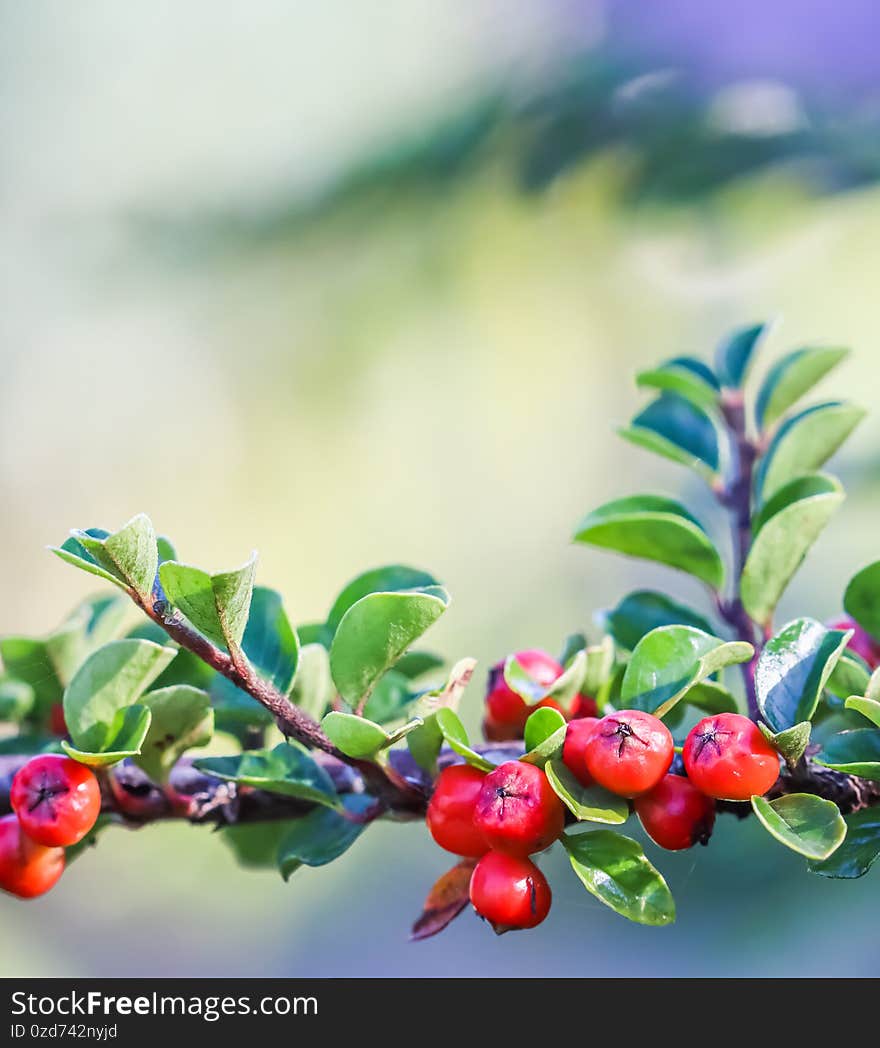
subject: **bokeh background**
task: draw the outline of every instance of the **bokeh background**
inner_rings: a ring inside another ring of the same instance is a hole
[[[632,372],[675,353],[708,352],[728,326],[778,316],[767,357],[809,341],[853,346],[853,356],[828,387],[872,405],[879,375],[877,293],[880,151],[879,11],[873,1],[716,4],[627,0],[362,0],[150,3],[95,0],[75,5],[0,1],[0,288],[0,546],[4,568],[0,631],[43,633],[92,587],[43,551],[74,526],[116,526],[145,509],[186,558],[220,570],[260,548],[260,580],[280,588],[296,621],[320,618],[345,580],[367,566],[403,560],[445,578],[455,601],[429,641],[450,656],[477,655],[483,668],[516,646],[558,646],[632,586],[662,584],[699,603],[687,580],[570,545],[573,523],[599,501],[643,487],[678,492],[713,519],[697,483],[612,436],[637,408]],[[852,883],[816,879],[753,824],[721,819],[712,849],[658,858],[680,903],[678,924],[662,931],[629,925],[586,895],[558,855],[547,859],[557,900],[547,924],[527,936],[495,938],[468,914],[432,942],[409,946],[405,932],[445,859],[418,826],[376,826],[331,868],[281,877],[240,869],[218,835],[177,825],[108,833],[47,898],[25,906],[0,898],[0,975],[878,975],[880,968],[878,873]],[[878,418],[866,422],[836,464],[852,493],[788,598],[788,608],[825,617],[839,610],[843,580],[877,553]],[[477,722],[478,687],[467,720]]]

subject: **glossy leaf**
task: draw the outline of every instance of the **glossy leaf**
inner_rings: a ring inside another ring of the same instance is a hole
[[[638,843],[613,831],[597,830],[580,833],[564,833],[562,840],[575,873],[590,893],[621,915],[637,923],[660,926],[672,923],[675,918],[675,904],[665,880],[649,861]]]
[[[455,712],[458,708],[463,692],[471,681],[477,660],[466,658],[453,665],[444,688],[426,694],[419,699],[413,709],[413,713],[421,718],[424,723],[407,735],[407,744],[410,752],[417,764],[431,775],[435,772],[437,759],[443,744],[443,733],[437,721],[437,712],[442,708],[448,708]]]
[[[466,731],[458,715],[450,707],[442,707],[435,714],[437,724],[446,742],[455,753],[464,758],[467,763],[483,771],[491,771],[495,765],[470,747]]]
[[[304,864],[313,867],[326,865],[338,858],[347,851],[367,826],[356,819],[375,803],[370,796],[351,794],[343,798],[342,808],[356,818],[348,818],[339,811],[326,808],[317,808],[307,815],[294,821],[280,842],[277,857],[278,867],[285,881]]]
[[[343,712],[332,711],[324,717],[321,723],[324,731],[336,747],[348,756],[355,758],[370,758],[389,744],[389,736],[381,726],[363,717]]]
[[[681,700],[681,704],[696,708],[709,715],[738,712],[739,707],[735,696],[726,688],[712,680],[704,680],[690,687]]]
[[[811,721],[803,721],[781,732],[775,733],[762,723],[758,724],[759,729],[790,766],[794,767],[803,756],[811,738],[812,726]]]
[[[159,576],[167,599],[182,612],[194,627],[215,644],[230,651],[238,651],[241,647],[250,609],[256,565],[256,553],[241,568],[211,575],[201,569],[172,561],[164,562],[159,569]]]
[[[438,619],[448,606],[449,598],[444,590],[438,588],[430,590],[371,593],[350,606],[338,626],[330,651],[330,665],[333,679],[340,694],[351,706],[356,706],[372,689],[385,672],[393,667],[398,658]]]
[[[774,732],[781,732],[801,722],[811,720],[827,682],[850,637],[850,632],[828,629],[814,619],[802,618],[789,623],[766,643],[756,666],[755,683],[758,702],[764,719]]]
[[[418,590],[439,585],[438,580],[430,573],[403,565],[390,565],[367,571],[358,576],[346,585],[335,601],[327,618],[326,626],[331,640],[348,609],[368,594]]]
[[[763,626],[769,623],[780,599],[814,543],[844,499],[843,489],[836,479],[817,475],[791,481],[778,490],[765,506],[766,516],[755,536],[742,573],[740,592],[743,604],[750,617]]]
[[[845,700],[845,708],[857,711],[873,723],[876,727],[880,728],[880,701],[870,698],[858,696],[851,696]]]
[[[65,691],[63,700],[64,716],[74,745],[82,751],[97,752],[109,750],[118,726],[117,717],[123,709],[137,702],[143,693],[175,656],[177,650],[144,640],[125,639],[114,641],[98,649],[82,664]]]
[[[826,687],[829,692],[839,698],[846,699],[851,696],[863,696],[867,694],[871,684],[871,673],[866,663],[857,655],[849,649],[844,649],[828,680]]]
[[[659,627],[671,625],[690,626],[710,634],[714,631],[707,618],[689,607],[671,599],[663,593],[642,589],[629,594],[613,609],[605,614],[606,627],[618,645],[631,652],[646,634]]]
[[[544,769],[550,785],[569,810],[578,820],[617,825],[624,823],[629,815],[629,807],[627,802],[597,785],[583,787],[564,763],[560,760],[546,762]]]
[[[564,722],[559,727],[539,741],[533,746],[528,748],[526,753],[518,759],[524,762],[532,764],[543,769],[547,762],[561,757],[566,735],[567,726]]]
[[[718,432],[710,417],[699,407],[675,393],[664,393],[635,417],[629,427],[619,431],[624,438],[681,464],[694,468],[711,479],[718,471],[720,460]]]
[[[535,710],[529,717],[524,728],[524,743],[526,750],[531,750],[537,747],[561,728],[565,728],[566,724],[565,718],[559,711],[548,707]]]
[[[875,561],[860,571],[849,581],[844,598],[844,607],[847,613],[876,640],[880,641],[880,561]]]
[[[333,698],[334,688],[330,673],[329,656],[325,647],[317,642],[303,646],[300,650],[298,667],[290,694],[291,701],[315,719],[320,720]]]
[[[636,380],[639,387],[677,394],[699,407],[710,407],[718,401],[720,389],[716,378],[711,369],[700,361],[692,358],[681,357],[669,361],[656,368],[638,373]]]
[[[151,716],[150,712],[145,706],[136,704],[118,710],[112,722],[108,725],[104,738],[99,745],[76,745],[65,740],[61,740],[61,746],[67,754],[77,761],[92,767],[107,767],[115,764],[124,759],[135,757],[140,753],[149,729]]]
[[[151,720],[149,730],[135,761],[154,782],[161,783],[166,781],[173,766],[184,753],[191,749],[206,746],[213,736],[214,712],[207,692],[183,685],[150,691],[139,700],[150,712]]]
[[[808,865],[809,871],[830,878],[852,879],[860,877],[867,873],[880,854],[880,810],[876,807],[869,807],[843,817],[847,830],[845,840],[830,857],[823,861],[811,861]]]
[[[846,836],[847,828],[843,818],[834,803],[811,794],[800,793],[785,795],[772,801],[756,796],[751,797],[752,807],[760,822],[771,835],[788,848],[813,860],[824,860],[834,853]]]
[[[817,384],[848,355],[848,350],[837,348],[802,348],[794,351],[784,356],[775,363],[768,373],[759,392],[756,403],[756,416],[759,426],[763,429],[773,424],[801,398]]]
[[[661,496],[643,495],[616,500],[595,510],[582,521],[575,534],[575,541],[662,563],[694,575],[717,589],[722,587],[724,579],[724,568],[720,554],[697,521],[679,503]]]
[[[281,742],[271,750],[252,750],[234,756],[202,758],[192,762],[197,769],[214,777],[332,807],[339,807],[340,801],[331,778],[302,747]]]
[[[760,341],[768,329],[768,324],[762,323],[737,329],[720,342],[716,350],[716,370],[722,385],[730,387],[739,387],[743,385]]]
[[[476,859],[464,859],[443,874],[432,887],[425,901],[422,913],[412,926],[410,941],[421,941],[434,935],[445,929],[465,908],[469,901],[469,889],[471,877],[476,863]]]
[[[260,676],[271,683],[285,695],[289,692],[297,671],[300,650],[297,636],[284,609],[281,595],[271,588],[256,586],[252,591],[249,613],[241,642],[241,646],[250,664],[256,668]]]
[[[865,728],[840,732],[825,740],[822,749],[812,758],[818,763],[834,770],[880,782],[880,730],[873,728]]]
[[[758,466],[756,477],[756,491],[761,501],[765,501],[784,485],[796,478],[816,471],[837,451],[865,415],[864,410],[854,405],[840,402],[830,402],[811,407],[787,420],[780,426]]]
[[[743,642],[726,642],[691,627],[681,626],[659,627],[644,637],[636,647],[625,672],[621,692],[621,700],[627,708],[640,709],[661,717],[670,711],[687,693],[690,688],[727,666],[746,661],[755,653],[752,646]]]

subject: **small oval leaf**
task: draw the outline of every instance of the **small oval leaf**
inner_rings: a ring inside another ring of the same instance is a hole
[[[759,820],[769,833],[788,848],[814,860],[825,860],[843,843],[847,830],[846,823],[834,803],[811,794],[787,794],[772,801],[754,795],[751,799],[752,807]]]

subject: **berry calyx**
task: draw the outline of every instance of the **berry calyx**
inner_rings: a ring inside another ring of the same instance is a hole
[[[490,851],[477,864],[471,877],[469,894],[472,905],[478,914],[491,923],[497,934],[516,929],[534,928],[545,919],[551,906],[552,894],[548,882],[537,866],[528,859]]]
[[[565,817],[565,808],[541,769],[522,761],[508,761],[485,776],[476,801],[474,823],[492,849],[511,855],[524,857],[549,847],[563,832]]]
[[[55,754],[45,754],[31,758],[14,776],[10,792],[10,803],[20,822],[23,831],[33,840],[46,846],[70,846],[80,841],[93,828],[101,807],[101,794],[97,780],[88,767],[67,757]]]
[[[485,854],[489,846],[474,822],[475,805],[486,774],[466,764],[447,767],[439,774],[427,811],[427,824],[432,837],[439,846],[454,854],[466,857],[478,857]]]
[[[685,777],[668,773],[651,791],[638,797],[634,803],[635,810],[646,832],[656,844],[665,849],[674,851],[687,849],[698,843],[704,845],[708,843],[715,822],[715,801],[700,791]]]
[[[596,782],[619,796],[633,798],[652,789],[668,771],[674,757],[674,745],[671,733],[657,717],[641,711],[621,711],[602,718],[594,728],[585,748],[585,761],[588,772]]]
[[[521,696],[507,685],[504,676],[504,664],[503,660],[490,670],[486,701],[487,717],[497,729],[506,729],[513,733],[511,738],[521,738],[527,718],[534,710]],[[540,687],[547,688],[563,674],[563,668],[556,659],[542,650],[530,649],[515,653],[515,657],[526,672]],[[542,704],[553,704],[555,708],[562,709],[554,700],[542,700]]]
[[[572,721],[567,725],[562,754],[562,761],[582,786],[587,787],[595,782],[587,769],[585,752],[587,744],[599,720],[595,717],[583,717]]]
[[[880,667],[880,646],[869,633],[852,618],[847,615],[827,625],[829,629],[846,631],[853,630],[853,635],[846,647],[863,659],[868,665],[872,671]]]
[[[57,882],[65,869],[65,853],[61,847],[47,847],[36,842],[24,833],[18,819],[13,813],[0,819],[0,889],[24,899],[34,898],[50,890]]]
[[[693,785],[710,797],[733,801],[744,801],[755,795],[764,795],[775,783],[779,774],[779,756],[754,722],[742,715],[727,713],[702,719],[690,732],[683,747],[683,758],[687,774]]]

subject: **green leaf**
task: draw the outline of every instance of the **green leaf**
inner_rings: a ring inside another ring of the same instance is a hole
[[[64,686],[61,678],[62,668],[58,661],[59,651],[48,640],[18,636],[0,638],[0,655],[8,675],[32,688],[37,712],[46,716],[52,705],[62,700]],[[70,637],[74,631],[70,630],[65,636]]]
[[[350,605],[338,626],[330,651],[330,665],[333,679],[340,694],[350,705],[355,706],[368,694],[383,675],[397,660],[444,612],[449,602],[448,594],[442,589],[372,593]]]
[[[283,838],[278,849],[277,861],[279,869],[285,881],[304,864],[313,867],[326,865],[341,856],[354,842],[366,828],[365,824],[346,817],[336,811],[325,808],[318,808],[293,823]],[[343,800],[344,809],[358,817],[375,802],[370,797],[362,795],[348,795]]]
[[[235,824],[219,827],[216,834],[231,851],[239,865],[253,869],[274,870],[278,868],[279,848],[285,836],[297,820],[289,819]]]
[[[333,698],[334,689],[330,673],[329,654],[323,645],[316,643],[304,645],[300,650],[298,667],[290,695],[291,701],[315,719],[320,720]]]
[[[880,730],[873,728],[866,728],[840,732],[825,740],[823,747],[813,758],[815,762],[834,770],[880,782]]]
[[[599,644],[590,646],[585,649],[585,669],[582,683],[579,690],[587,695],[595,697],[602,687],[606,685],[614,671],[616,655],[614,642],[611,636],[605,636]]]
[[[578,820],[618,825],[625,822],[629,815],[629,807],[627,802],[595,784],[589,787],[583,787],[562,761],[556,760],[545,763],[545,772],[549,782],[554,791]]]
[[[95,753],[108,751],[114,743],[114,736],[119,727],[117,719],[121,711],[137,702],[143,693],[175,656],[177,650],[144,640],[123,639],[111,642],[95,651],[81,666],[65,691],[63,703],[65,719],[74,745],[82,751]]]
[[[559,730],[566,727],[566,722],[564,717],[559,711],[548,707],[535,710],[526,721],[524,733],[524,743],[526,750],[534,749]]]
[[[811,794],[800,793],[786,795],[771,801],[755,795],[751,799],[752,807],[759,820],[771,835],[788,848],[813,860],[826,860],[840,845],[846,836],[847,826],[835,804]]]
[[[866,663],[857,655],[849,649],[845,649],[831,674],[826,685],[827,690],[840,699],[846,699],[851,696],[863,696],[867,694],[871,684],[871,673]]]
[[[413,682],[436,670],[441,670],[446,662],[443,658],[433,653],[422,651],[409,651],[400,657],[395,665],[395,671]]]
[[[668,887],[662,876],[648,860],[639,843],[608,829],[577,833],[563,833],[562,841],[575,872],[586,888],[600,901],[628,919],[643,924],[661,926],[672,923],[675,918],[675,904]]]
[[[73,533],[75,537],[91,557],[93,561],[134,592],[146,603],[151,602],[158,564],[158,551],[156,535],[151,521],[145,514],[139,514],[118,531],[100,539],[87,531]]]
[[[331,711],[326,715],[321,723],[324,731],[336,747],[348,756],[355,758],[369,758],[389,745],[389,735],[380,725],[363,717],[343,712]]]
[[[695,469],[711,481],[717,474],[720,462],[718,433],[714,424],[704,410],[675,393],[664,393],[633,419],[630,427],[619,430],[620,435],[626,439],[671,460]]]
[[[880,640],[880,561],[875,561],[860,571],[849,581],[844,598],[844,607],[847,613],[876,640]]]
[[[612,501],[592,512],[579,525],[574,537],[575,541],[662,563],[693,575],[717,589],[724,585],[724,568],[720,554],[697,521],[679,503],[661,496],[641,495]]]
[[[249,614],[256,564],[256,553],[246,563],[236,570],[211,575],[198,568],[171,561],[164,562],[159,569],[159,577],[166,596],[170,602],[182,612],[194,627],[215,644],[232,652],[240,650]]]
[[[743,604],[750,617],[764,627],[770,622],[779,600],[810,549],[843,501],[844,493],[840,483],[832,477],[816,475],[794,480],[780,488],[765,505],[766,516],[757,532],[743,570],[740,591]]]
[[[496,766],[470,747],[466,731],[458,715],[450,707],[441,707],[435,714],[437,724],[445,740],[452,750],[465,759],[467,763],[483,771],[490,771]]]
[[[452,668],[444,688],[426,694],[420,698],[414,708],[414,713],[422,718],[423,723],[407,735],[407,744],[410,752],[417,764],[431,775],[435,773],[437,759],[443,744],[443,734],[437,720],[437,713],[442,707],[457,711],[463,693],[472,678],[476,663],[471,657],[460,660]]]
[[[92,767],[105,767],[115,764],[124,759],[137,756],[140,752],[149,729],[151,716],[150,712],[144,705],[131,705],[118,710],[108,728],[104,739],[100,746],[77,746],[62,740],[60,745],[68,755],[79,762]]]
[[[213,777],[335,808],[341,804],[331,778],[303,748],[289,743],[281,743],[270,750],[252,750],[234,756],[201,758],[193,762],[195,768]]]
[[[271,683],[278,690],[284,694],[289,692],[296,674],[300,651],[298,638],[291,625],[283,606],[281,594],[267,587],[253,587],[249,613],[241,642],[241,646],[250,664],[256,668],[260,676]]]
[[[789,481],[817,470],[837,451],[865,415],[864,409],[851,404],[839,402],[830,402],[811,407],[785,421],[778,429],[766,453],[759,462],[756,475],[756,492],[760,500],[765,501]]]
[[[12,722],[19,723],[30,713],[34,705],[34,689],[28,684],[5,676],[0,681],[0,722]]]
[[[548,735],[537,740],[533,746],[528,747],[528,751],[519,759],[543,769],[547,762],[561,757],[565,741],[567,726],[563,719],[563,723]],[[539,733],[536,727],[535,732],[536,739]]]
[[[689,689],[726,666],[747,661],[754,655],[754,649],[750,644],[743,642],[725,642],[694,628],[685,626],[665,626],[654,630],[643,638],[636,647],[624,674],[621,697],[625,707],[652,713],[662,718],[687,694]]]
[[[812,861],[808,863],[808,871],[830,878],[854,879],[866,874],[880,854],[880,810],[875,807],[869,807],[843,817],[847,828],[846,838],[830,858],[820,861]]]
[[[84,531],[73,531],[68,539],[59,547],[49,547],[50,551],[66,562],[115,585],[120,588],[125,589],[125,584],[113,573],[101,566],[92,554],[83,544],[80,539],[84,535],[97,540],[104,540],[111,534],[104,529],[92,528]]]
[[[692,686],[682,698],[681,703],[698,709],[709,715],[717,715],[721,713],[737,713],[739,708],[735,696],[723,686],[711,680],[705,680]]]
[[[642,590],[631,593],[620,601],[618,606],[605,614],[606,627],[618,645],[632,652],[642,638],[656,628],[671,625],[681,625],[690,626],[710,634],[714,631],[707,618],[687,606],[677,602],[662,593],[648,590]]]
[[[767,739],[782,756],[790,766],[794,766],[803,756],[811,738],[812,726],[811,721],[803,721],[781,732],[775,733],[761,722],[757,725]]]
[[[720,390],[717,379],[711,369],[700,361],[692,358],[682,357],[668,361],[656,368],[638,373],[636,380],[639,388],[649,388],[677,394],[699,407],[709,407],[717,403]]]
[[[735,330],[720,343],[716,350],[716,369],[722,385],[729,387],[739,387],[743,385],[752,362],[756,348],[768,329],[766,322]]]
[[[855,710],[860,713],[873,723],[876,727],[880,728],[880,701],[870,698],[853,695],[845,700],[845,708]]]
[[[135,761],[154,782],[165,783],[174,764],[187,750],[207,745],[212,738],[214,727],[214,711],[211,706],[210,697],[206,692],[183,685],[151,691],[142,697],[141,702],[151,712],[151,723],[139,755]]]
[[[756,666],[755,683],[759,706],[764,719],[774,732],[781,732],[801,722],[811,720],[827,682],[852,633],[828,629],[814,619],[802,618],[789,623],[766,643]]]
[[[411,692],[408,679],[399,673],[396,668],[388,672],[378,681],[365,704],[363,712],[364,716],[380,724],[387,724],[398,720],[405,715],[409,706],[414,700],[414,694]]]
[[[791,352],[777,361],[767,374],[757,398],[756,407],[756,419],[761,429],[765,429],[776,421],[803,396],[817,384],[848,355],[848,349],[832,348],[803,348]]]
[[[343,618],[350,607],[369,594],[419,590],[438,585],[438,580],[432,575],[424,571],[403,565],[390,565],[367,571],[348,583],[337,598],[327,618],[326,626],[331,640]]]

